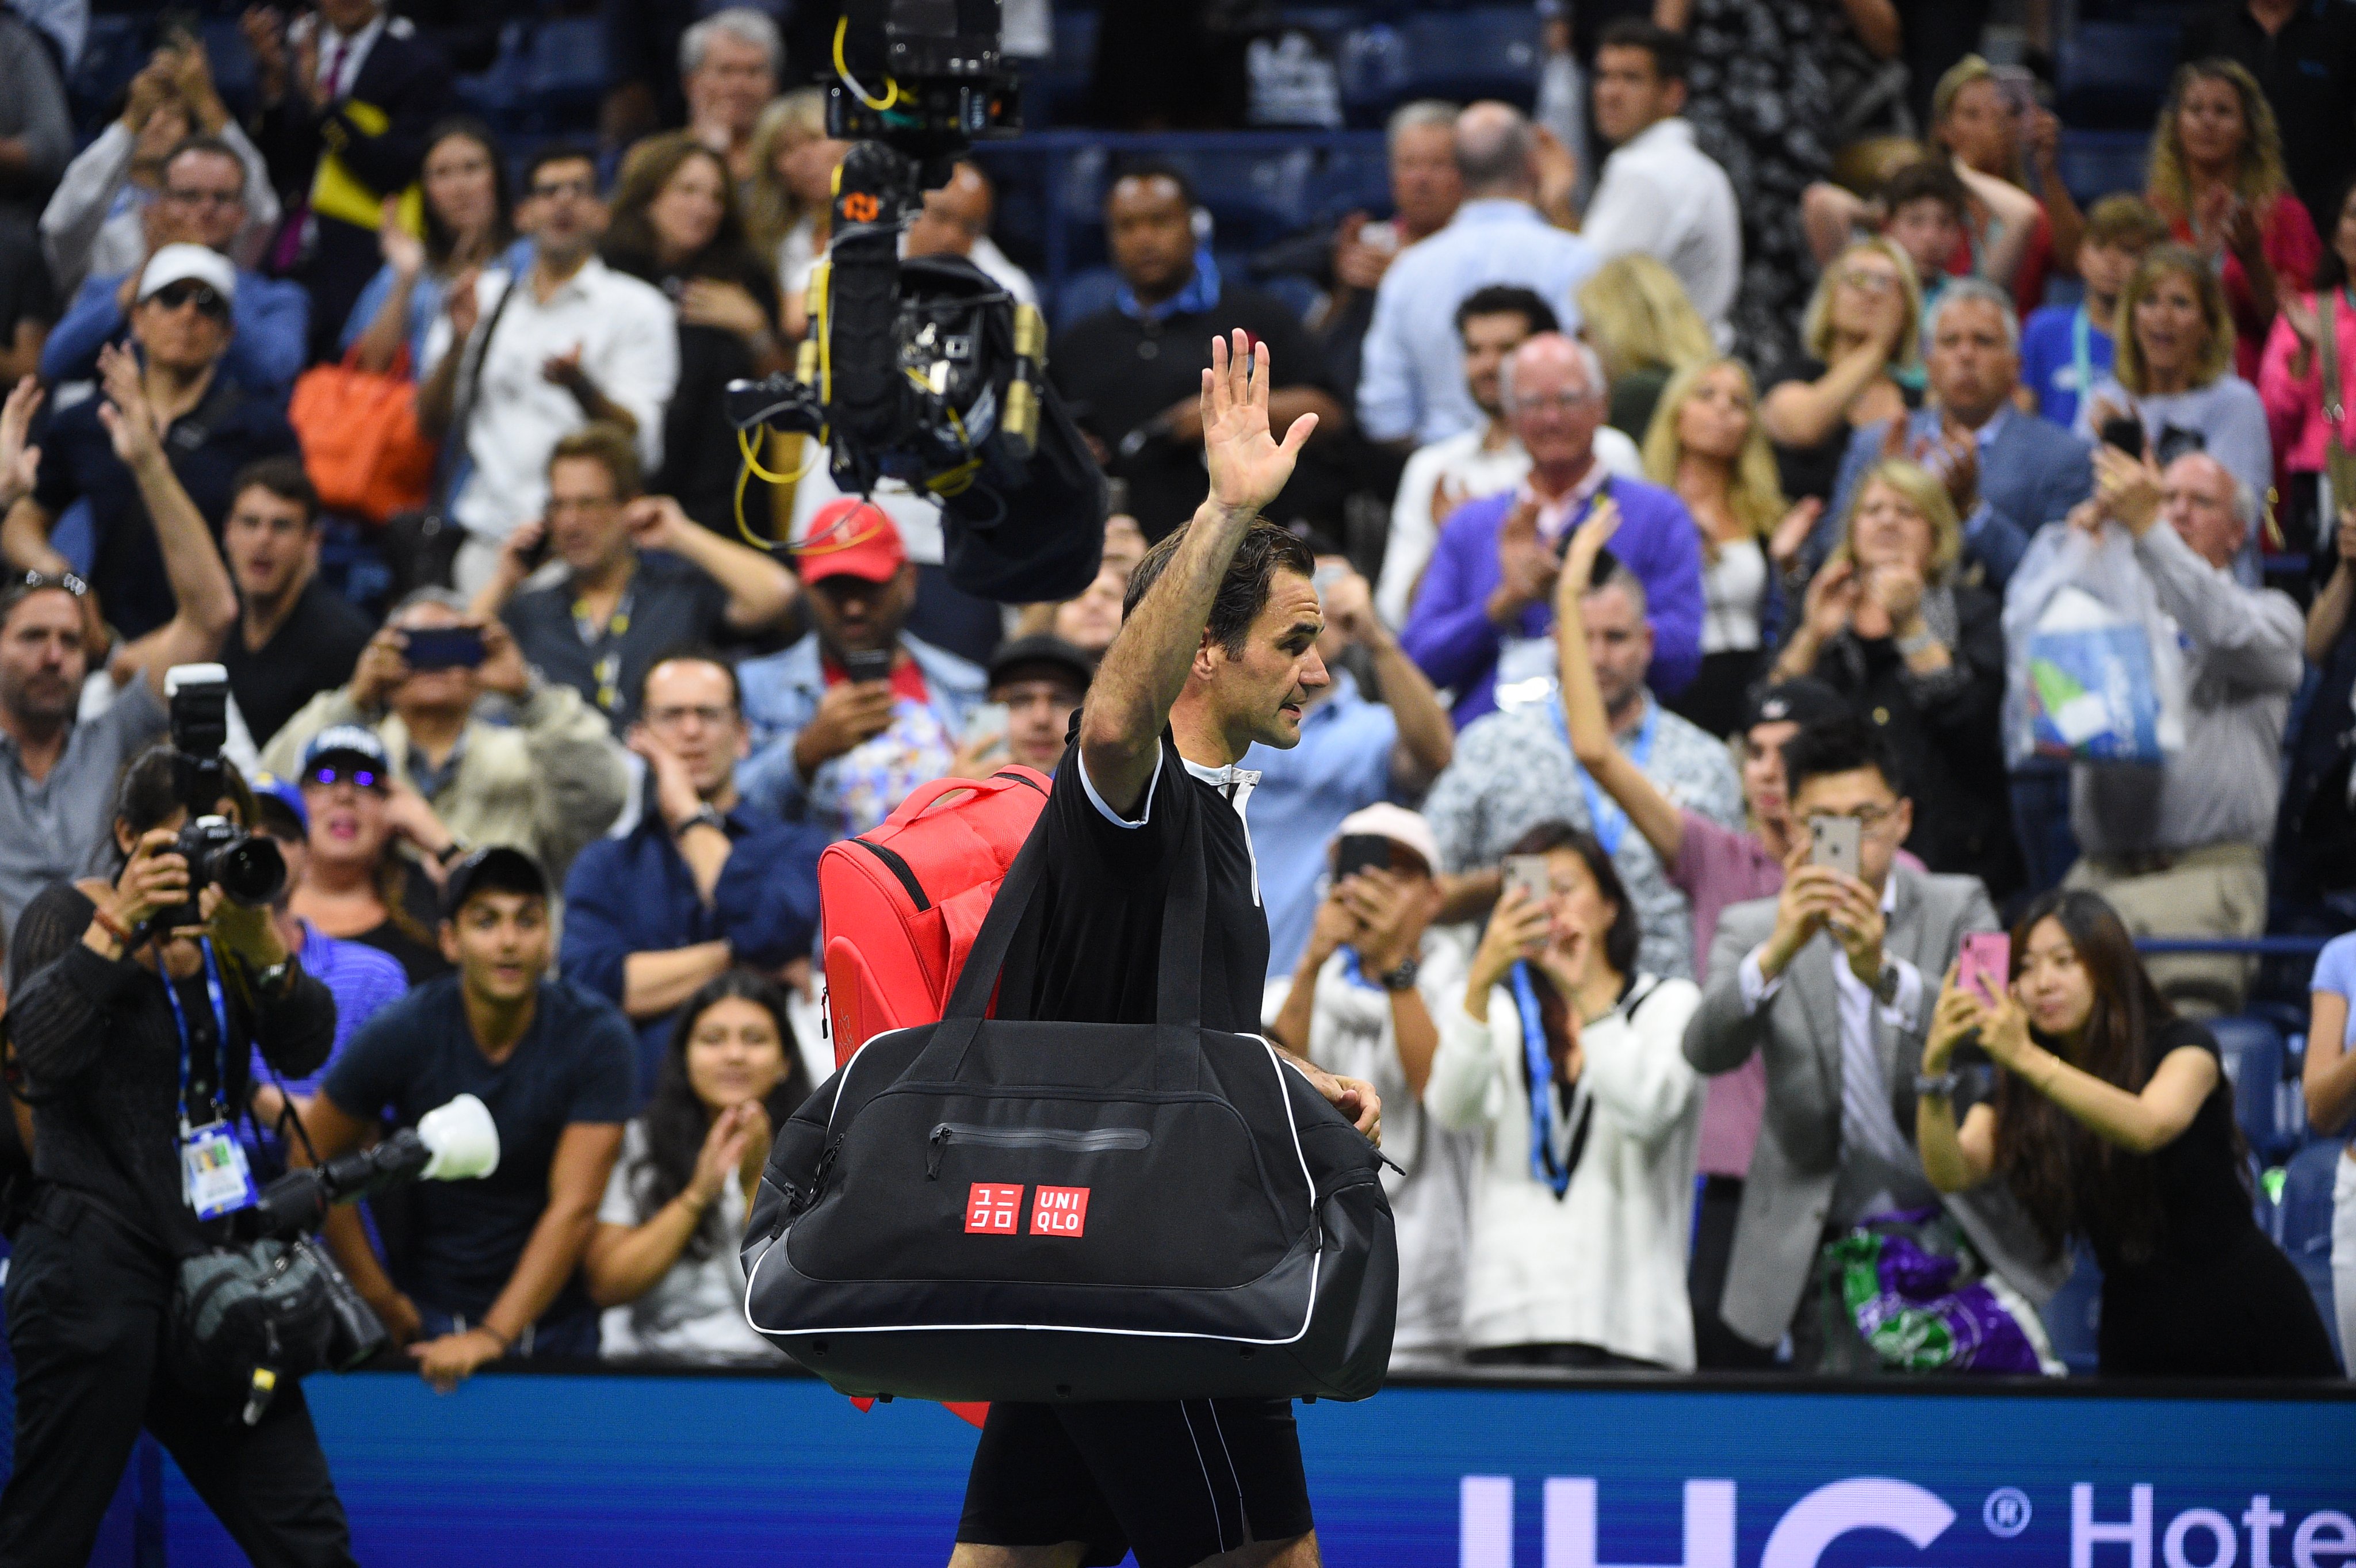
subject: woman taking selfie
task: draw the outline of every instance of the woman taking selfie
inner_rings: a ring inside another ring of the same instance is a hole
[[[1509,876],[1472,964],[1461,1004],[1442,1008],[1424,1107],[1442,1127],[1486,1133],[1486,1154],[1473,1189],[1471,1265],[1463,1315],[1467,1359],[1477,1363],[1569,1367],[1645,1366],[1691,1371],[1697,1359],[1685,1273],[1702,1088],[1680,1048],[1684,1030],[1700,998],[1693,983],[1637,972],[1638,918],[1611,858],[1590,834],[1550,822],[1524,834],[1512,854],[1542,858],[1548,889],[1542,899]]]
[[[30,1215],[16,1236],[6,1283],[7,1334],[16,1369],[16,1469],[0,1498],[0,1562],[83,1562],[143,1427],[162,1442],[248,1557],[262,1563],[350,1563],[348,1529],[298,1382],[283,1383],[252,1425],[240,1420],[241,1400],[195,1391],[178,1359],[174,1298],[178,1260],[227,1240],[228,1216],[252,1200],[252,1182],[235,1139],[254,1053],[290,1078],[316,1070],[329,1055],[337,1014],[329,992],[288,955],[267,908],[233,904],[207,885],[189,915],[190,866],[173,846],[189,814],[176,792],[176,751],[157,746],[133,761],[118,791],[113,832],[122,865],[114,882],[57,883],[27,905],[13,937],[8,1025],[32,1109],[39,1173]],[[227,768],[219,813],[239,823],[253,820],[253,797],[233,768]]]
[[[2328,1335],[2300,1275],[2254,1220],[2243,1151],[2215,1038],[2200,1023],[2178,1017],[2150,981],[2117,914],[2094,893],[2050,892],[2032,903],[2011,937],[2011,986],[1993,1000],[1949,972],[1923,1050],[1917,1090],[1916,1143],[1927,1176],[1943,1192],[1958,1192],[2000,1176],[2056,1254],[2075,1237],[2088,1240],[2104,1271],[2098,1348],[2104,1375],[2315,1378],[2339,1376]],[[1954,1050],[1973,1036],[2001,1070],[1993,1099],[1956,1115]]]
[[[601,1324],[601,1354],[610,1359],[637,1357],[700,1362],[775,1361],[778,1353],[747,1326],[743,1310],[744,1278],[737,1254],[751,1196],[767,1159],[772,1131],[812,1092],[809,1076],[786,1018],[787,997],[775,983],[740,967],[709,980],[681,1008],[653,1096],[643,1112],[629,1122],[582,1265],[591,1298],[606,1311]]]

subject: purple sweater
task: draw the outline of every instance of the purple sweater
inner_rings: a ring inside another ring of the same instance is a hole
[[[1515,496],[1510,491],[1464,503],[1446,520],[1401,634],[1403,647],[1435,684],[1459,693],[1451,716],[1459,729],[1496,708],[1494,686],[1501,632],[1488,620],[1485,603],[1501,580],[1496,540]],[[1647,682],[1660,695],[1674,695],[1690,682],[1699,669],[1704,599],[1699,537],[1688,510],[1674,493],[1649,483],[1615,477],[1609,487],[1622,516],[1608,549],[1644,583],[1656,646]],[[1541,602],[1524,608],[1515,628],[1521,636],[1541,637],[1553,624],[1552,606]]]

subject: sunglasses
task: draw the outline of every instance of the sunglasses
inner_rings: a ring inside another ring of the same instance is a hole
[[[230,313],[230,302],[209,285],[193,281],[182,281],[166,285],[148,296],[150,301],[167,310],[176,310],[193,302],[199,314],[215,320],[226,320]]]
[[[304,786],[326,788],[342,782],[347,782],[362,790],[385,794],[389,787],[383,777],[373,769],[365,768],[341,768],[329,765],[313,768],[304,778]]]

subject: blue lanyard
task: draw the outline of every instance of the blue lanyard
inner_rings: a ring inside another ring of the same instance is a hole
[[[1548,1187],[1558,1198],[1563,1197],[1570,1178],[1570,1168],[1556,1160],[1552,1148],[1553,1097],[1553,1065],[1545,1036],[1540,1010],[1526,961],[1516,961],[1509,972],[1525,1045],[1531,1129],[1530,1164],[1532,1177]]]
[[[1567,751],[1570,752],[1572,770],[1582,791],[1592,833],[1607,855],[1615,855],[1629,822],[1624,810],[1605,793],[1579,761],[1569,736],[1567,720],[1559,700],[1548,709]],[[1648,697],[1647,714],[1626,754],[1639,770],[1646,769],[1658,726],[1660,710],[1658,703]]]
[[[2076,379],[2074,389],[2076,396],[2082,400],[2089,398],[2092,391],[2092,376],[2090,349],[2090,317],[2085,308],[2082,306],[2074,311],[2072,322],[2072,342],[2073,365]]]
[[[229,1032],[224,994],[213,950],[208,939],[199,939],[209,998],[217,1024],[217,1069],[213,1090],[214,1107],[221,1112],[216,1120],[228,1121],[226,1089]],[[159,948],[156,954],[158,969],[175,1019],[180,1041],[179,1068],[179,1112],[182,1133],[192,1131],[188,1118],[187,1104],[193,1043],[185,1011]]]

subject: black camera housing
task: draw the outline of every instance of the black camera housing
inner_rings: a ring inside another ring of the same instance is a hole
[[[276,843],[220,815],[219,803],[227,792],[228,767],[221,754],[228,736],[229,684],[224,668],[216,664],[177,666],[166,674],[170,740],[175,752],[175,790],[188,816],[174,848],[188,864],[188,903],[180,909],[165,913],[156,922],[163,930],[198,923],[198,900],[204,887],[217,884],[229,900],[249,907],[267,906],[284,890],[287,868]]]

